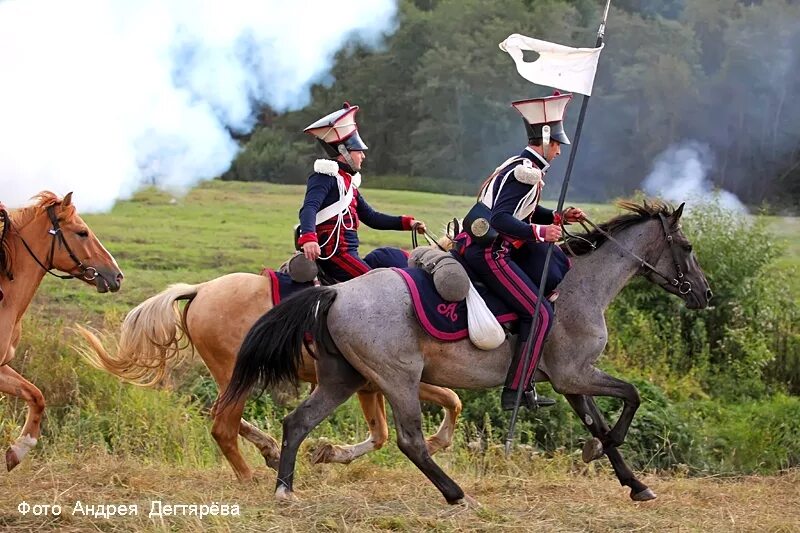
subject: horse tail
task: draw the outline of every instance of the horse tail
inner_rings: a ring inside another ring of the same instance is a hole
[[[186,315],[190,304],[204,284],[176,284],[141,303],[127,314],[121,327],[116,356],[109,354],[98,335],[83,326],[76,325],[76,329],[90,347],[76,347],[77,351],[93,366],[140,386],[151,386],[161,381],[170,369],[181,363],[187,354],[185,348],[191,348],[190,355],[194,350],[186,325]],[[188,301],[182,313],[177,302],[182,300]]]
[[[317,351],[335,354],[336,350],[327,328],[327,313],[336,298],[336,291],[328,287],[313,287],[297,293],[270,310],[257,320],[246,336],[239,350],[234,370],[228,386],[218,403],[218,407],[224,408],[227,404],[235,404],[248,394],[257,385],[259,393],[287,379],[296,384],[299,368],[303,359],[303,348],[309,348],[307,334],[311,334]]]

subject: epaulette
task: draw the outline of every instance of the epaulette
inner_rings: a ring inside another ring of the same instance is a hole
[[[327,159],[317,159],[314,164],[314,170],[315,172],[327,175],[334,177],[338,176],[339,170],[339,166],[335,161]]]
[[[526,160],[514,168],[514,178],[521,183],[530,185],[534,185],[541,181],[543,175],[541,170],[533,165],[530,161]]]

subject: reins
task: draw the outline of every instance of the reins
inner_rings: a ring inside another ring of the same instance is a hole
[[[438,239],[426,229],[427,230],[423,230],[423,235],[429,245],[438,247],[442,252],[448,252],[438,243]],[[417,229],[421,223],[416,223],[411,227],[412,233],[412,249],[415,249],[419,246],[418,241],[418,234]]]

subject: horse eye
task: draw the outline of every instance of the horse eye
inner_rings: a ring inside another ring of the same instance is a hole
[[[688,252],[692,252],[693,248],[694,247],[690,244],[686,244],[688,245],[684,245],[684,249]]]
[[[86,230],[81,230],[83,231],[78,231],[76,234],[80,237],[85,238],[89,236],[89,232]]]

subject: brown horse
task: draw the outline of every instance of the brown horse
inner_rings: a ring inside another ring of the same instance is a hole
[[[69,193],[61,200],[53,193],[45,191],[34,197],[38,201],[32,206],[10,211],[3,217],[2,248],[0,257],[0,391],[25,400],[28,405],[28,414],[21,434],[6,452],[6,465],[10,472],[36,444],[41,432],[40,426],[45,404],[41,391],[9,366],[20,339],[22,318],[43,278],[48,273],[65,279],[74,278],[96,286],[99,293],[119,291],[123,275],[115,260],[77,213]],[[54,269],[68,274],[64,275],[55,274]]]
[[[233,273],[196,285],[176,284],[143,302],[129,312],[122,323],[116,356],[107,353],[100,338],[85,328],[76,327],[92,349],[78,350],[92,365],[135,384],[149,386],[161,381],[182,359],[188,347],[198,352],[222,392],[226,388],[231,377],[239,348],[247,332],[256,320],[272,307],[271,283],[268,277],[245,273]],[[246,401],[243,397],[238,403],[219,410],[212,409],[212,434],[240,481],[250,481],[254,473],[239,451],[237,435],[241,436],[258,447],[268,466],[277,470],[280,448],[274,439],[240,417]],[[358,444],[349,446],[323,445],[314,452],[313,462],[347,463],[364,454],[382,447],[388,439],[388,428],[382,393],[370,383],[358,390],[358,398],[369,428],[369,438]],[[428,450],[431,454],[451,444],[456,421],[461,411],[461,402],[453,390],[421,383],[419,391],[419,399],[442,406],[445,410],[445,416],[437,433],[426,441]],[[295,377],[310,383],[317,383],[314,361],[306,351]],[[177,305],[182,300],[188,301],[182,312]]]

